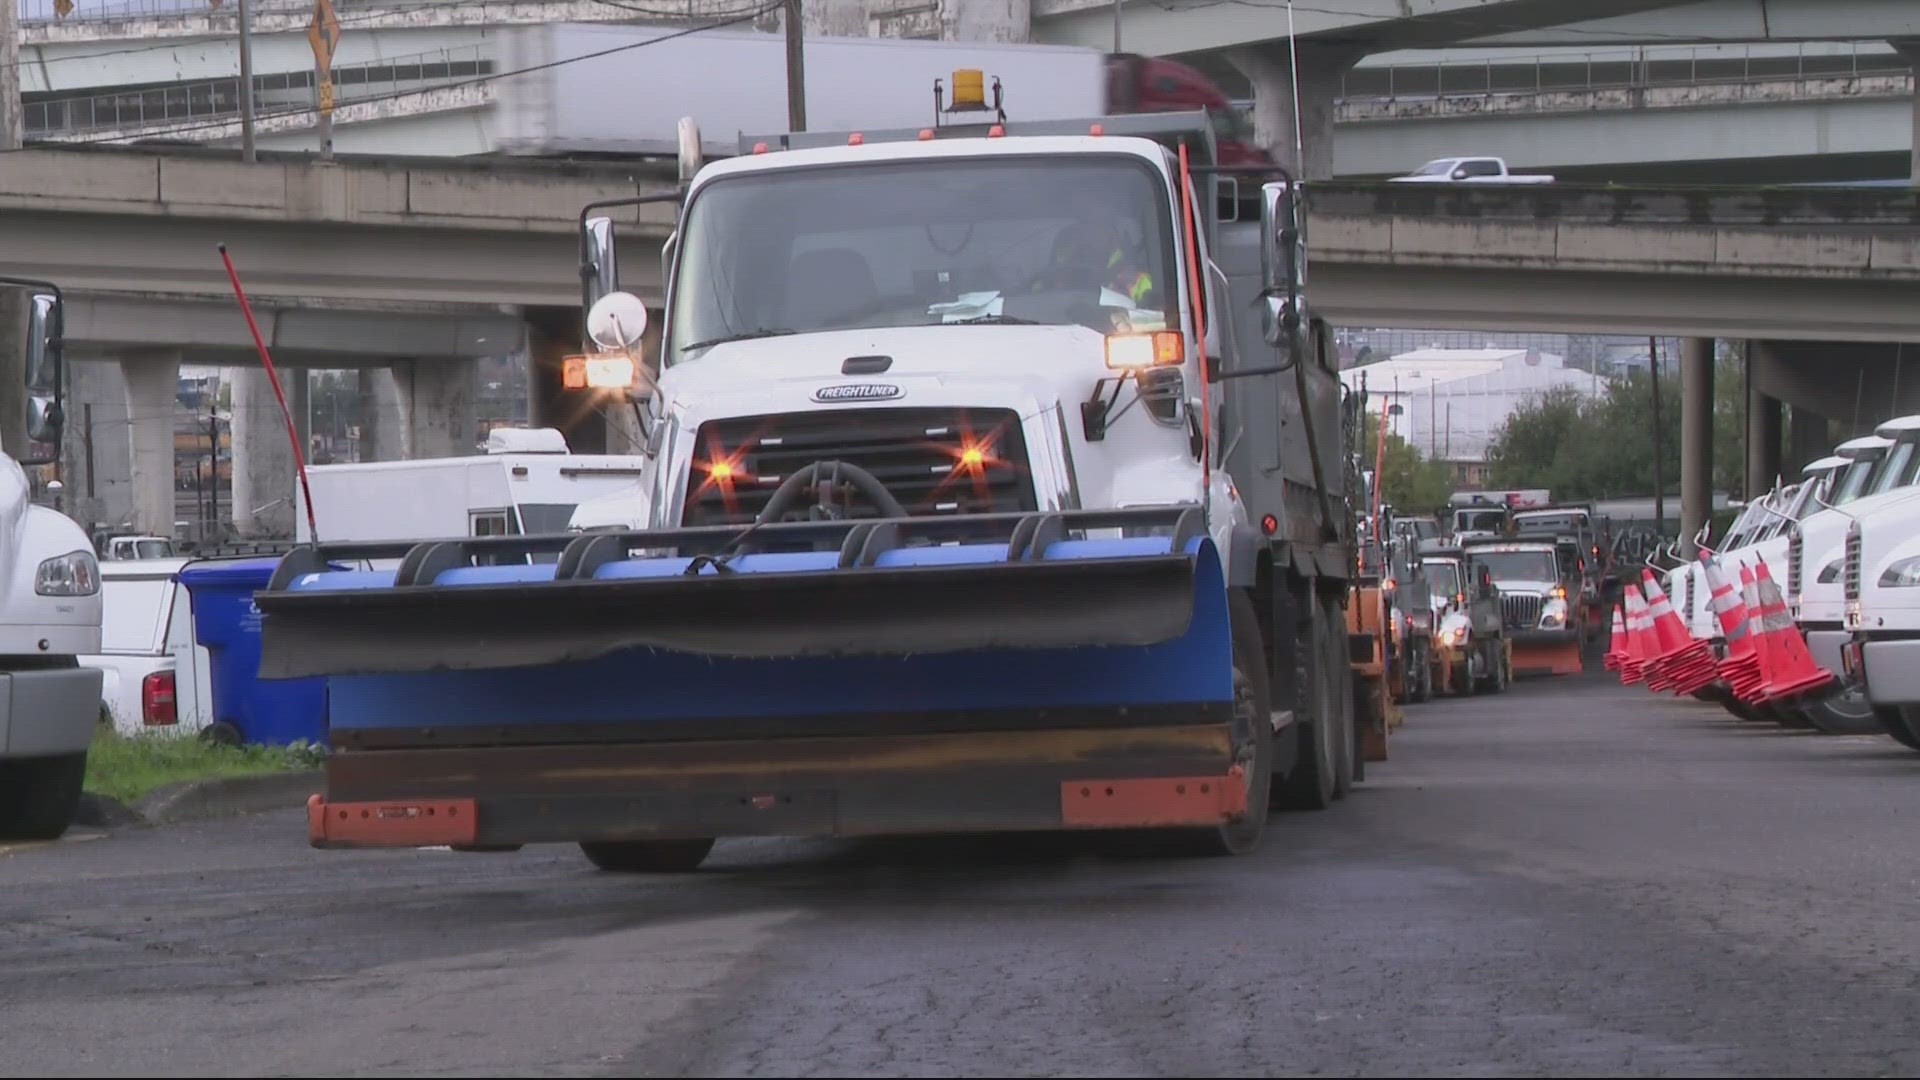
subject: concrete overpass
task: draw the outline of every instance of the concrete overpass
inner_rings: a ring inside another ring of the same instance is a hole
[[[103,149],[25,151],[0,157],[0,273],[53,278],[75,293],[75,355],[120,359],[130,416],[153,415],[179,360],[240,361],[247,345],[213,246],[227,242],[289,365],[401,367],[409,390],[384,389],[404,427],[443,428],[461,359],[525,340],[537,366],[577,342],[576,215],[586,201],[662,191],[665,183],[618,165],[345,159],[329,164],[270,154],[251,166],[217,149],[165,153]],[[1908,190],[1583,188],[1571,185],[1501,188],[1324,183],[1311,190],[1309,232],[1316,307],[1336,325],[1654,333],[1778,342],[1857,342],[1864,357],[1880,342],[1920,341],[1920,195]],[[662,206],[625,213],[621,259],[631,288],[659,303],[658,245],[671,220]],[[252,493],[288,484],[280,436],[270,428],[235,434]],[[155,511],[172,494],[168,469],[148,496]],[[266,411],[265,385],[242,386]],[[1801,393],[1784,377],[1774,383],[1782,395]]]

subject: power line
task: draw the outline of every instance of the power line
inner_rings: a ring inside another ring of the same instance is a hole
[[[717,28],[746,22],[781,8],[784,3],[776,1],[730,18],[677,31],[654,38],[509,71],[492,73],[421,88],[355,98],[342,104],[369,104],[417,94],[429,90],[442,90],[482,84],[658,44]],[[225,127],[239,122],[237,115],[203,123],[170,127],[140,136],[111,136],[94,139],[69,139],[38,143],[30,147],[0,151],[1,154],[78,145],[110,145],[128,140],[180,134]],[[256,120],[316,114],[317,106],[303,105],[283,109],[256,113]]]

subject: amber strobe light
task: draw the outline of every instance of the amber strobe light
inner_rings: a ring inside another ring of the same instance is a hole
[[[1139,369],[1180,364],[1184,357],[1183,341],[1180,333],[1173,331],[1159,331],[1151,333],[1130,333],[1110,335],[1106,340],[1106,363],[1110,369]]]
[[[637,365],[631,357],[620,355],[591,356],[587,355],[566,356],[563,362],[563,388],[572,390],[583,389],[621,389],[633,386],[637,377]]]

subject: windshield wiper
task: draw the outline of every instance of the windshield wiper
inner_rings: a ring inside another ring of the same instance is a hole
[[[776,329],[762,328],[706,339],[683,346],[680,351],[685,352],[720,344],[752,339],[790,335],[799,332],[791,329]]]
[[[1039,321],[1020,317],[998,314],[985,314],[967,318],[948,321],[936,325],[990,324],[1013,325],[1040,325]]]

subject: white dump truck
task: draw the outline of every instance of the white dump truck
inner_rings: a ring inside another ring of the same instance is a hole
[[[77,657],[100,653],[102,620],[101,577],[96,554],[84,529],[62,513],[30,502],[30,485],[23,467],[57,462],[62,428],[62,350],[63,298],[55,284],[30,280],[0,279],[0,287],[27,290],[25,369],[26,446],[6,446],[0,461],[0,579],[5,581],[0,596],[0,838],[54,838],[69,828],[81,795],[88,751],[102,711],[102,671],[80,665]]]
[[[1357,562],[1346,464],[1360,417],[1344,404],[1329,330],[1306,308],[1302,186],[1223,166],[1206,112],[1020,121],[1020,87],[963,69],[941,86],[874,87],[876,93],[935,97],[924,128],[744,135],[739,155],[704,165],[689,121],[680,190],[583,207],[584,352],[563,362],[563,382],[642,413],[645,528],[295,547],[263,591],[261,678],[327,677],[331,752],[306,824],[314,846],[499,848],[566,841],[608,871],[693,870],[721,836],[1155,829],[1193,853],[1247,854],[1263,839],[1269,806],[1326,807],[1351,787],[1362,754],[1344,604]],[[647,201],[675,205],[659,355],[637,353],[650,313],[618,284],[612,217]],[[395,571],[340,570],[340,565],[398,556]]]

